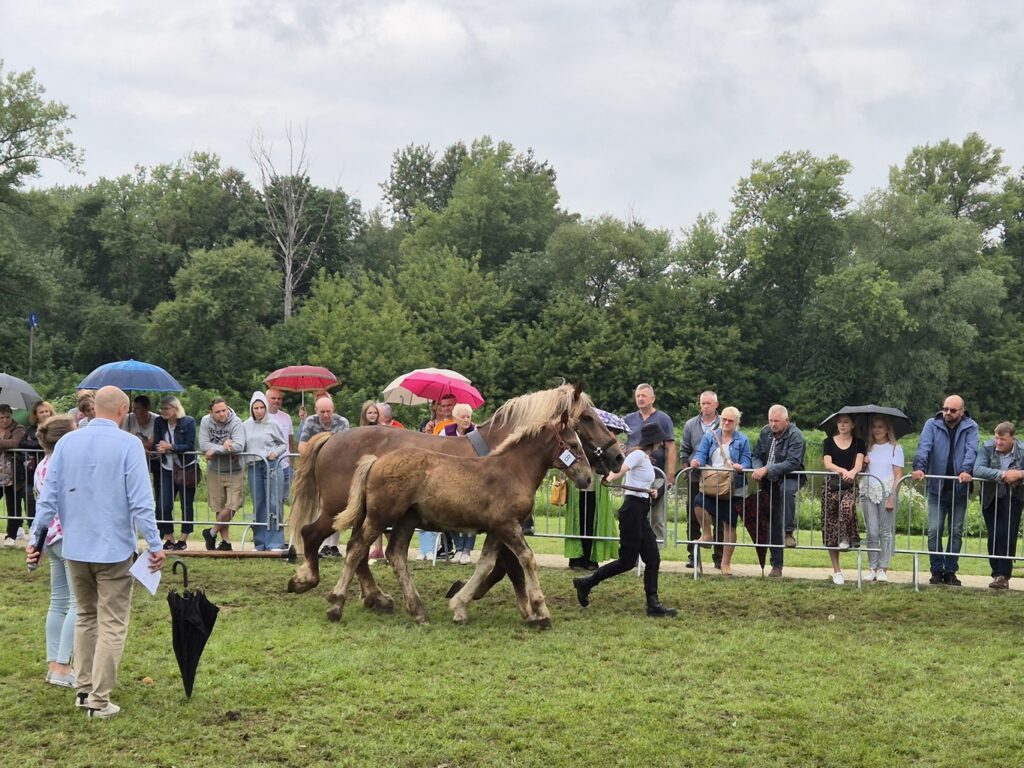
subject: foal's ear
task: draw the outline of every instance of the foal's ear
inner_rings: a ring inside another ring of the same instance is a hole
[[[574,396],[574,400],[579,400],[584,388],[584,382],[581,380],[577,380],[573,385]]]
[[[570,415],[569,409],[565,409],[561,415],[560,422],[562,427],[564,428],[568,426]]]

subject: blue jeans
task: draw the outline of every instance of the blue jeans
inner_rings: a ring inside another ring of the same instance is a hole
[[[455,533],[453,535],[455,552],[471,552],[474,548],[476,536],[475,534]]]
[[[253,505],[253,542],[257,551],[265,551],[284,547],[284,537],[279,518],[281,478],[280,467],[276,461],[258,461],[248,466],[249,488]]]
[[[51,584],[51,597],[45,627],[47,654],[47,661],[62,664],[69,664],[74,646],[74,637],[77,614],[77,606],[71,584],[70,568],[62,555],[62,540],[58,540],[47,547],[45,551],[50,562]]]
[[[957,553],[961,552],[963,527],[968,500],[968,494],[954,491],[940,494],[929,492],[927,501],[929,525],[928,532],[928,547],[931,552],[946,552]],[[946,573],[955,574],[958,569],[958,558],[952,555],[930,554],[930,572],[940,574]],[[946,549],[942,545],[942,539],[946,522],[949,521],[949,533]]]

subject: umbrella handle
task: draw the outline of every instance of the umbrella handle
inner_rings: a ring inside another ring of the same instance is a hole
[[[179,566],[180,566],[183,572],[183,588],[188,590],[188,569],[184,560],[180,558],[175,558],[172,567],[172,573],[177,573]]]

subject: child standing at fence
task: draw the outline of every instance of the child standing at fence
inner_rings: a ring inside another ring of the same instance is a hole
[[[871,444],[865,459],[865,470],[870,476],[863,479],[860,489],[861,510],[864,516],[868,551],[869,567],[866,577],[867,581],[888,582],[887,573],[894,550],[894,509],[895,501],[894,486],[903,475],[905,459],[903,449],[896,441],[895,433],[889,420],[884,416],[874,416],[871,422]]]

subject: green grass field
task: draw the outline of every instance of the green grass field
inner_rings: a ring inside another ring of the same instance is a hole
[[[662,576],[662,598],[682,611],[676,620],[650,620],[643,615],[641,581],[628,574],[599,586],[587,611],[576,606],[568,571],[545,570],[540,573],[555,625],[548,633],[524,628],[506,582],[473,608],[468,627],[453,626],[443,595],[455,570],[415,564],[414,575],[434,624],[420,627],[405,614],[377,615],[351,601],[340,625],[325,621],[324,587],[304,596],[283,593],[291,568],[276,561],[189,561],[193,585],[203,587],[222,610],[199,671],[194,698],[185,700],[172,652],[165,593],[180,580],[168,571],[157,597],[136,589],[128,645],[115,698],[124,711],[112,721],[90,721],[72,707],[72,692],[45,685],[44,620],[48,598],[48,571],[26,573],[21,551],[0,551],[0,706],[7,715],[4,766],[498,766],[659,765],[732,766],[1009,766],[1022,764],[1021,637],[1024,605],[1019,595],[977,590],[914,591],[894,584],[868,590],[836,590],[822,583],[742,579],[693,581],[671,573]],[[388,592],[397,591],[390,568],[375,571]],[[324,578],[333,585],[341,564],[330,560]]]

